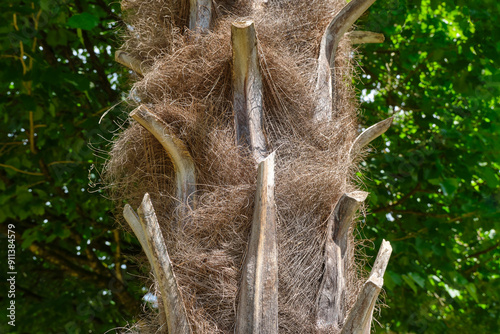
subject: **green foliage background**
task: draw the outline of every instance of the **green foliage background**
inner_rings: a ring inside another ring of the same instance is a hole
[[[385,33],[386,43],[362,46],[357,59],[362,67],[355,81],[362,99],[361,124],[371,125],[394,114],[394,124],[383,137],[375,142],[358,180],[370,191],[368,212],[362,234],[378,247],[383,237],[395,248],[385,278],[385,303],[376,332],[451,333],[496,333],[500,327],[499,318],[500,192],[499,102],[500,96],[500,32],[497,27],[500,16],[500,4],[495,1],[379,0],[358,23],[361,29]],[[129,235],[119,232],[113,221],[112,206],[92,184],[99,181],[99,174],[93,166],[105,158],[109,140],[125,119],[122,102],[127,86],[127,72],[113,61],[114,50],[119,46],[120,10],[118,3],[107,0],[13,0],[0,2],[0,259],[0,286],[1,332],[22,333],[98,333],[127,324],[139,310],[144,289],[135,275],[146,275],[128,258],[141,252],[137,242]],[[7,231],[7,224],[14,224],[16,236],[16,328],[7,325]],[[368,244],[367,255],[375,255],[375,249]]]

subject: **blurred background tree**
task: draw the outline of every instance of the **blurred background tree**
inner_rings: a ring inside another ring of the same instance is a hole
[[[364,235],[374,240],[389,239],[394,250],[385,278],[387,309],[382,309],[381,326],[396,332],[435,333],[495,333],[499,327],[499,289],[500,239],[497,233],[500,227],[499,194],[500,146],[499,126],[500,76],[500,44],[496,23],[500,17],[500,3],[492,0],[478,2],[462,1],[377,1],[361,24],[365,29],[383,32],[387,38],[385,44],[366,46],[360,51],[361,77],[357,83],[363,98],[361,124],[371,124],[390,115],[396,116],[394,124],[366,161],[363,181],[371,193]]]
[[[500,4],[493,0],[480,1],[389,0],[376,2],[358,24],[361,29],[385,33],[386,43],[362,46],[356,58],[361,66],[356,83],[362,103],[360,113],[360,123],[370,125],[390,116],[395,115],[395,123],[384,137],[375,142],[359,179],[371,193],[368,211],[362,236],[379,244],[382,238],[389,240],[395,249],[385,277],[387,309],[383,307],[377,332],[452,333],[495,333],[499,327],[499,254],[500,149],[499,145],[500,49],[497,24],[500,17]],[[136,276],[148,275],[130,258],[142,252],[135,238],[120,231],[114,222],[112,205],[93,184],[99,182],[99,165],[106,157],[109,140],[126,120],[124,94],[128,90],[127,71],[114,62],[113,52],[120,46],[121,12],[118,3],[107,0],[12,0],[0,3],[0,77],[0,257],[7,260],[7,224],[15,224],[17,253],[16,328],[8,326],[5,317],[0,323],[0,332],[23,333],[101,333],[129,322],[140,312],[141,298],[146,290]],[[2,259],[0,308],[7,309],[6,261]],[[368,246],[364,251],[369,255],[376,255]]]
[[[0,217],[2,274],[1,308],[5,311],[8,305],[6,279],[7,224],[14,224],[17,245],[16,262],[17,279],[16,304],[17,321],[15,328],[9,328],[3,315],[0,327],[0,332],[35,333],[102,333],[129,320],[140,311],[141,284],[129,276],[136,272],[130,266],[126,255],[141,251],[130,236],[116,230],[112,213],[112,204],[88,185],[98,180],[99,174],[93,166],[101,157],[105,158],[106,145],[123,114],[120,103],[125,85],[126,72],[114,62],[113,51],[119,45],[120,7],[115,1],[69,1],[61,0],[13,1],[0,3],[1,64],[0,97]],[[110,107],[114,107],[100,123],[100,118]]]

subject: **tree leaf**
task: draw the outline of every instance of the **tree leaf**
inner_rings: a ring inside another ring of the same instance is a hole
[[[420,287],[424,289],[425,287],[425,279],[420,276],[420,275],[416,273],[411,272],[407,275],[409,276],[413,279],[412,280],[416,282]]]
[[[74,15],[70,17],[67,23],[67,25],[71,28],[87,30],[91,30],[95,28],[99,23],[99,19],[95,16],[87,12],[82,12],[84,13]]]
[[[33,242],[38,241],[41,235],[39,231],[34,229],[28,229],[23,233],[22,237],[23,243],[22,241],[21,247],[24,249],[28,248]]]
[[[414,292],[416,295],[417,293],[417,286],[415,284],[413,279],[406,275],[402,275],[403,280],[407,283]]]
[[[466,286],[466,288],[469,293],[473,298],[476,302],[477,303],[479,303],[476,286],[472,283],[468,283]]]
[[[498,187],[500,183],[497,176],[494,171],[490,168],[483,168],[480,173],[480,177],[485,181],[488,187],[493,188],[493,189]]]
[[[444,180],[440,183],[440,185],[444,195],[446,196],[450,196],[453,195],[458,188],[459,184],[458,180],[453,178],[449,178]]]
[[[44,214],[45,212],[45,207],[42,205],[32,205],[31,208],[31,210],[34,215],[38,215],[40,216]]]

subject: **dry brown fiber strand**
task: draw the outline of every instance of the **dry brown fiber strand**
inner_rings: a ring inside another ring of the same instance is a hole
[[[242,16],[254,19],[259,42],[259,54],[264,80],[264,125],[269,151],[277,151],[275,193],[278,218],[279,314],[279,333],[315,333],[314,308],[323,268],[323,247],[326,236],[326,223],[334,205],[343,193],[358,190],[352,180],[358,163],[347,154],[357,134],[355,92],[350,83],[354,71],[351,61],[352,49],[347,41],[341,41],[336,62],[336,106],[332,121],[320,125],[312,123],[312,115],[316,99],[313,89],[319,43],[327,25],[346,2],[313,0],[269,1],[265,11],[253,11],[246,1],[218,1],[218,15],[215,26],[209,34],[200,36],[181,27],[187,22],[185,2],[164,0],[122,1],[128,28],[123,49],[148,66],[142,77],[137,76],[129,98],[130,110],[142,103],[171,126],[176,135],[185,142],[195,162],[197,179],[197,206],[178,223],[173,166],[161,144],[134,120],[114,141],[109,161],[105,165],[104,176],[109,192],[119,206],[126,202],[136,209],[147,191],[151,196],[186,307],[190,323],[195,333],[234,333],[239,282],[252,219],[256,177],[256,166],[247,149],[236,145],[232,104],[231,71],[231,23]],[[354,263],[349,271],[349,307],[353,305],[361,284],[360,270]],[[158,325],[154,317],[137,325],[140,332],[155,332]],[[353,259],[355,253],[352,249],[348,252]]]

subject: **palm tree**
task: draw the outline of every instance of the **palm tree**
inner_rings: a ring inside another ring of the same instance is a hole
[[[391,250],[390,244],[384,240],[369,276],[363,272],[364,260],[357,255],[356,222],[368,193],[359,190],[355,177],[366,146],[389,128],[393,118],[383,120],[360,133],[356,118],[357,107],[353,85],[352,44],[383,42],[383,36],[373,32],[349,31],[354,22],[367,10],[374,0],[286,0],[223,1],[201,0],[122,0],[127,26],[124,46],[116,54],[117,61],[128,67],[135,82],[128,98],[131,105],[130,124],[115,140],[105,172],[106,179],[127,223],[140,242],[150,265],[159,307],[157,317],[135,327],[139,332],[188,333],[314,333],[319,332],[368,333]]]

